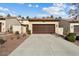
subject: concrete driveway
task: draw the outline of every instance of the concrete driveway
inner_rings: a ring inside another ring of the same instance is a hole
[[[77,46],[74,44],[65,40],[62,38],[55,35],[45,34],[32,34],[29,38],[24,41],[21,45],[12,52],[9,56],[78,56],[79,54],[79,46]]]

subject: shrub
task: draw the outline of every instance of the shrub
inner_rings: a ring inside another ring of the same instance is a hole
[[[27,35],[24,33],[23,36],[24,37]]]
[[[76,38],[76,34],[74,33],[70,33],[64,38],[71,42],[75,42]]]
[[[18,35],[20,34],[19,31],[16,31],[15,34]]]
[[[13,33],[13,28],[14,27],[10,26],[9,33]]]
[[[28,29],[27,34],[31,34],[31,31],[29,30]]]
[[[1,48],[2,46],[2,45],[7,41],[2,39],[4,38],[0,38],[0,42]]]
[[[18,40],[20,38],[19,33],[20,35],[19,31],[16,31],[15,34],[17,37]]]

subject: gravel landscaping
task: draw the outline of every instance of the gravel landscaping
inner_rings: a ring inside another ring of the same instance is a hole
[[[14,34],[3,34],[1,35],[0,33],[0,37],[3,37],[6,41],[2,46],[1,48],[0,46],[0,56],[7,56],[8,55],[21,44],[28,36],[27,34],[26,36],[22,34],[19,35],[19,39],[16,38],[18,37]]]

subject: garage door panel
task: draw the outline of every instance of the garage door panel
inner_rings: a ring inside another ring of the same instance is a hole
[[[55,25],[53,24],[33,24],[32,28],[33,26],[33,33],[38,34],[44,34],[55,33]]]

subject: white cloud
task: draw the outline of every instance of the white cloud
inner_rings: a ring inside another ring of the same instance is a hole
[[[52,14],[57,17],[58,15],[58,17],[61,16],[61,17],[64,16],[62,17],[67,16],[66,11],[65,13],[65,8],[66,6],[64,4],[56,3],[54,4],[52,5],[54,6],[43,8],[43,11],[45,11],[49,13],[50,14]]]
[[[74,5],[67,5],[63,3],[54,3],[53,6],[43,8],[42,10],[48,12],[50,14],[52,14],[57,17],[57,16],[66,17],[64,18],[69,17],[69,14],[66,13],[69,12],[70,9],[75,10],[77,7]]]
[[[33,4],[29,4],[28,7],[37,8],[40,6],[38,4],[34,5]]]
[[[70,9],[75,10],[76,8],[76,6],[74,5],[70,7]]]
[[[1,17],[2,16],[6,16],[6,14],[2,12],[0,12]]]
[[[35,5],[36,8],[40,7],[38,6],[40,5]]]
[[[43,17],[50,16],[48,14],[38,14],[37,17]]]
[[[0,15],[4,16],[8,14],[9,14],[13,16],[15,15],[15,11],[9,9],[4,7],[0,7]]]
[[[8,8],[0,7],[0,10],[5,11],[9,11],[9,9]]]
[[[32,7],[32,4],[27,5],[30,7]]]

